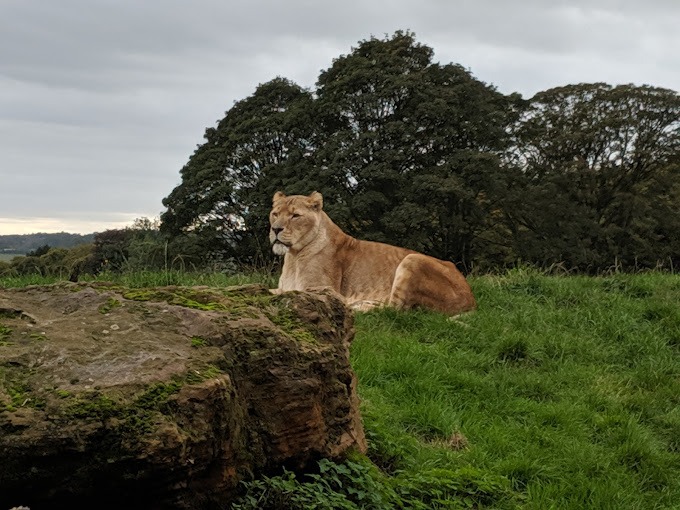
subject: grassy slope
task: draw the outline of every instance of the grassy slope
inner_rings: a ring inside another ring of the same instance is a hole
[[[358,315],[352,351],[372,460],[391,476],[389,484],[414,496],[421,490],[427,502],[421,508],[452,508],[450,499],[436,505],[431,500],[441,479],[471,480],[465,487],[472,495],[471,503],[496,508],[609,508],[614,509],[680,508],[680,276],[656,273],[612,276],[607,278],[545,276],[533,271],[515,271],[503,276],[482,276],[471,279],[480,310],[453,321],[435,313],[382,310]],[[104,274],[103,278],[133,287],[170,284],[223,286],[255,282],[274,283],[261,275],[234,277],[172,273],[136,273],[118,277]],[[1,279],[0,287],[47,283],[43,278]],[[508,489],[499,488],[497,480],[506,480]]]
[[[405,471],[397,476],[407,477],[434,467],[452,469],[470,465],[490,474],[506,476],[517,498],[497,505],[530,508],[679,508],[680,502],[680,276],[656,274],[620,275],[604,278],[543,276],[536,272],[517,271],[501,277],[483,276],[472,280],[480,310],[453,322],[435,313],[402,313],[384,310],[357,316],[357,336],[352,347],[353,364],[358,375],[362,409],[371,444],[370,457],[385,469]]]

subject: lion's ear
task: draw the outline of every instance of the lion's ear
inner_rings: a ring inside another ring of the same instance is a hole
[[[323,206],[323,198],[321,194],[321,193],[315,191],[309,195],[309,206],[313,209],[319,211],[321,211]]]
[[[273,201],[272,201],[274,204],[278,201],[287,197],[286,196],[283,192],[278,191],[274,194],[273,199]]]

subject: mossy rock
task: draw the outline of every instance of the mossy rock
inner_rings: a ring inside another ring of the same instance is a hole
[[[233,288],[179,287],[129,289],[111,285],[62,284],[0,291],[0,310],[6,310],[0,321],[0,446],[2,450],[0,507],[56,505],[141,508],[156,507],[191,508],[228,505],[243,477],[284,467],[304,466],[320,457],[338,458],[351,448],[365,449],[348,349],[353,333],[353,315],[331,294],[291,293],[277,296],[258,285]]]

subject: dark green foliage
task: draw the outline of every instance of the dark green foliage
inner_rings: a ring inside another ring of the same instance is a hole
[[[652,267],[659,262],[677,267],[680,242],[680,98],[675,91],[647,86],[622,85],[614,87],[600,83],[565,86],[539,93],[529,101],[515,132],[517,138],[513,156],[516,167],[505,213],[512,235],[514,252],[523,260],[548,264],[562,261],[567,267],[593,271],[617,265],[627,268]]]
[[[182,181],[164,201],[161,230],[170,236],[169,244],[187,244],[176,253],[198,252],[258,265],[271,263],[272,255],[267,242],[267,216],[273,192],[280,190],[292,194],[320,191],[325,197],[324,209],[341,228],[356,237],[409,247],[460,264],[464,270],[514,265],[519,261],[544,266],[561,264],[563,268],[595,272],[615,268],[677,267],[680,262],[680,98],[676,92],[648,86],[583,84],[550,89],[526,101],[516,94],[506,96],[476,78],[460,65],[433,62],[433,49],[416,41],[413,33],[398,31],[390,37],[365,39],[321,73],[313,93],[281,77],[259,86],[251,96],[235,104],[217,126],[206,130],[205,139],[181,171]]]
[[[50,245],[46,244],[35,248],[37,249],[27,252],[26,255],[28,257],[39,257],[46,254],[50,249]]]
[[[488,224],[503,178],[498,155],[507,143],[506,129],[513,117],[509,99],[475,78],[460,65],[442,65],[432,62],[433,49],[416,42],[412,33],[397,32],[392,38],[363,40],[351,54],[336,59],[331,68],[321,73],[317,86],[318,106],[323,113],[323,129],[328,141],[319,151],[316,164],[336,168],[336,173],[346,172],[344,187],[351,220],[347,225],[350,232],[363,238],[398,244],[470,266],[473,247]]]
[[[162,230],[174,238],[191,233],[206,241],[206,253],[219,251],[249,263],[266,263],[272,256],[266,238],[271,197],[278,189],[290,194],[320,191],[325,197],[325,210],[348,233],[368,239],[391,242],[468,264],[481,232],[487,228],[496,194],[503,187],[499,156],[506,143],[506,129],[513,117],[509,99],[478,80],[460,66],[433,63],[432,49],[416,42],[413,33],[397,32],[392,38],[363,40],[351,54],[336,59],[331,67],[320,75],[315,95],[280,77],[258,87],[253,95],[235,104],[215,128],[206,129],[205,140],[182,170],[182,183],[164,200],[167,210],[162,216]]]
[[[276,190],[288,188],[292,180],[299,180],[300,173],[307,169],[313,125],[308,105],[311,101],[311,94],[285,79],[278,78],[258,87],[253,95],[235,104],[215,128],[207,129],[205,135],[206,142],[197,149],[181,172],[182,182],[163,202],[167,209],[162,215],[162,231],[176,237],[189,234],[197,237],[205,253],[224,253],[230,256],[238,256],[242,261],[262,263],[270,258],[270,250],[263,245],[271,199]]]
[[[369,510],[414,509],[424,510],[480,508],[495,504],[509,495],[509,482],[502,477],[490,475],[474,468],[464,468],[453,471],[442,469],[430,469],[413,475],[388,478],[382,474],[365,459],[357,457],[342,463],[335,463],[323,458],[318,464],[318,473],[308,473],[299,478],[295,473],[284,471],[283,475],[263,478],[245,483],[246,493],[231,508],[235,510],[301,510],[314,509],[335,510],[339,509],[352,510],[364,509]]]
[[[394,499],[394,494],[388,487],[373,478],[370,467],[356,462],[348,461],[342,464],[337,464],[323,458],[318,464],[318,473],[305,474],[300,480],[294,472],[284,471],[284,475],[264,478],[245,483],[247,492],[242,498],[232,505],[232,509],[239,510],[326,509],[330,510],[337,509],[352,510],[361,508],[372,509],[394,508],[388,504]]]
[[[37,275],[48,278],[68,279],[74,274],[91,267],[91,261],[92,245],[80,245],[70,249],[58,248],[51,248],[45,245],[39,248],[23,257],[14,257],[10,263],[0,265],[0,276],[4,277],[13,276],[20,277],[30,275]]]
[[[240,267],[223,253],[217,253],[215,257],[209,253],[205,244],[205,239],[191,233],[170,239],[160,231],[158,222],[145,218],[138,218],[131,226],[124,229],[108,230],[95,234],[91,256],[82,263],[81,272],[89,274],[98,274],[102,272],[138,272],[146,270],[177,270],[184,271],[198,268],[221,272],[234,273]]]
[[[24,257],[16,257],[8,264],[0,262],[0,276],[40,275],[44,277],[55,277],[76,281],[80,278],[105,273],[136,272],[144,270],[185,270],[199,267],[222,272],[235,272],[238,266],[229,259],[207,257],[203,246],[191,235],[179,237],[170,241],[160,232],[158,222],[145,218],[139,218],[129,227],[122,229],[113,229],[94,234],[94,244],[76,246],[70,249],[54,248],[45,245],[29,253]]]
[[[119,271],[124,268],[129,256],[129,245],[132,239],[133,233],[130,229],[111,229],[95,234],[93,254],[98,270],[104,270]]]

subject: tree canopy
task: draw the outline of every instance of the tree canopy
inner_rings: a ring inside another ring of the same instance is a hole
[[[526,101],[517,94],[503,95],[459,65],[434,62],[432,48],[417,42],[413,33],[400,31],[388,37],[364,40],[321,72],[313,91],[280,77],[257,87],[252,95],[234,104],[216,126],[206,130],[204,140],[181,171],[181,182],[164,201],[161,229],[178,246],[190,239],[200,253],[218,252],[245,263],[265,263],[272,257],[267,241],[267,216],[273,193],[279,189],[289,194],[321,191],[328,214],[351,235],[412,248],[462,265],[464,269],[513,264],[519,261],[541,264],[561,263],[570,268],[595,271],[617,264],[651,267],[659,263],[677,264],[680,251],[680,183],[680,98],[676,92],[651,86],[580,84],[549,89]]]
[[[627,265],[641,264],[644,268],[680,254],[679,204],[678,188],[680,173],[680,97],[673,91],[653,87],[596,83],[565,86],[539,93],[530,100],[516,128],[517,142],[514,148],[518,173],[513,206],[507,208],[507,219],[513,233],[513,251],[527,261],[562,261],[572,268],[602,268],[617,262]]]

